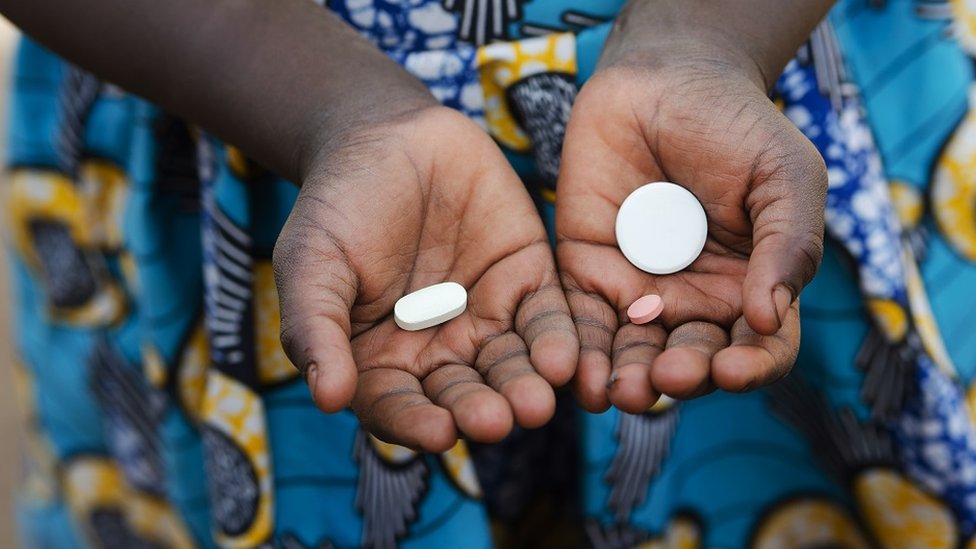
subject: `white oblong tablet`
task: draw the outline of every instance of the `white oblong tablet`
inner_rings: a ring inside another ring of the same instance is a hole
[[[397,325],[404,330],[413,331],[420,330],[440,324],[452,319],[464,312],[467,302],[467,293],[463,286],[454,282],[444,282],[417,290],[400,298],[394,305],[394,318]]]
[[[618,212],[616,220],[616,235],[618,246],[626,258],[639,269],[652,274],[669,274],[682,270],[693,262],[703,249],[707,234],[707,222],[704,209],[693,194],[681,186],[667,182],[655,182],[639,187],[624,200]]]

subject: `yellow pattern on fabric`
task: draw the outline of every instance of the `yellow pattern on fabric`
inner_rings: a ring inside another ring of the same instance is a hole
[[[678,549],[694,549],[701,546],[702,542],[702,534],[697,524],[690,520],[681,518],[674,521],[670,524],[666,534],[667,543],[669,548]]]
[[[192,417],[199,419],[206,391],[208,366],[210,358],[209,351],[209,342],[202,320],[196,324],[183,351],[178,368],[178,389],[181,400],[185,408]]]
[[[957,546],[958,533],[954,517],[944,503],[924,492],[899,473],[891,470],[873,469],[858,475],[854,482],[853,491],[859,508],[876,539],[887,549],[949,549]]]
[[[405,447],[385,442],[370,434],[368,437],[369,442],[377,454],[384,462],[394,465],[401,465],[408,462],[416,457],[417,453]]]
[[[85,306],[79,308],[65,309],[51,307],[52,317],[66,324],[80,326],[107,325],[113,325],[122,320],[126,310],[126,297],[121,288],[114,284],[106,284],[100,290]]]
[[[37,170],[15,170],[10,174],[8,194],[5,198],[8,219],[11,225],[11,233],[14,244],[28,260],[37,263],[29,230],[30,222],[37,219],[57,221],[65,224],[73,240],[80,245],[91,244],[93,226],[87,215],[80,195],[71,180],[57,172]]]
[[[548,188],[542,188],[538,190],[543,200],[550,204],[555,204],[556,200],[556,192]]]
[[[122,231],[125,208],[129,195],[129,183],[124,172],[114,165],[104,161],[94,160],[85,160],[79,168],[78,188],[84,199],[89,220],[92,224],[92,244],[106,251],[117,251],[123,244]]]
[[[122,274],[130,294],[137,296],[141,294],[141,286],[135,259],[133,255],[128,250],[122,249],[118,255],[120,268]]]
[[[207,377],[206,391],[201,414],[202,420],[225,435],[237,445],[247,458],[255,474],[260,495],[254,520],[248,528],[239,535],[231,536],[217,532],[218,545],[232,549],[248,549],[259,546],[271,535],[273,526],[272,489],[271,467],[264,408],[261,398],[244,385],[214,369],[209,369]]]
[[[966,51],[971,55],[976,55],[976,0],[951,0],[951,4],[953,11],[955,37],[963,48]]]
[[[912,185],[902,181],[890,181],[889,186],[894,207],[902,227],[909,229],[916,227],[921,221],[924,211],[924,199],[918,189]]]
[[[234,175],[240,179],[246,180],[249,177],[248,160],[241,150],[234,146],[226,145],[226,161],[229,168]]]
[[[889,342],[898,342],[902,341],[907,333],[908,327],[908,312],[898,303],[892,300],[876,298],[867,300],[867,306],[871,314]]]
[[[680,515],[669,522],[663,534],[636,545],[634,549],[699,549],[703,546],[702,533],[699,526],[695,521]]]
[[[976,112],[970,111],[953,134],[938,160],[931,185],[932,206],[935,218],[942,234],[954,249],[968,260],[976,261]],[[974,104],[973,91],[976,87],[970,89],[970,106]]]
[[[928,355],[942,372],[951,378],[957,378],[957,373],[953,362],[946,348],[935,318],[930,306],[925,288],[915,260],[907,246],[903,246],[906,286],[912,317],[917,332]]]
[[[966,401],[968,405],[969,410],[969,415],[975,426],[976,424],[976,381],[971,382],[966,392]]]
[[[575,34],[570,33],[559,33],[509,42],[492,43],[479,48],[476,59],[485,100],[485,117],[489,133],[500,143],[517,152],[528,152],[532,145],[528,137],[519,126],[508,107],[506,91],[512,84],[531,75],[549,72],[555,72],[573,75],[577,74]]]
[[[462,491],[470,497],[480,499],[482,496],[482,490],[468,449],[466,443],[462,440],[458,440],[456,444],[449,450],[441,455],[441,459],[449,476]]]
[[[165,385],[167,378],[167,368],[164,359],[154,344],[147,343],[142,346],[142,359],[144,375],[150,385],[157,389],[162,389]]]
[[[676,401],[672,398],[666,395],[661,395],[657,401],[650,407],[648,411],[654,413],[660,413],[666,411],[670,409],[675,405]]]
[[[260,382],[266,384],[272,384],[295,379],[299,376],[298,370],[293,366],[285,354],[280,342],[280,313],[278,296],[274,280],[271,262],[266,260],[255,261],[253,268],[254,314],[254,326],[257,375]]]
[[[114,510],[120,513],[134,533],[147,540],[166,547],[177,548],[193,548],[194,543],[181,519],[164,500],[144,495],[131,489],[120,470],[107,458],[97,457],[81,457],[65,463],[64,484],[67,503],[79,525],[88,531],[88,538],[98,539],[90,528],[88,519],[95,511]]]
[[[198,419],[205,393],[209,360],[209,344],[202,320],[198,321],[190,334],[180,355],[176,370],[179,396],[188,414],[194,419]],[[171,366],[167,365],[156,347],[148,343],[143,346],[143,368],[147,379],[152,386],[162,390],[169,378]]]
[[[764,519],[754,535],[751,547],[755,549],[799,549],[809,547],[843,547],[847,549],[867,549],[871,546],[851,516],[843,509],[832,502],[813,499],[804,499],[789,502],[776,509]]]
[[[441,454],[440,458],[446,472],[458,488],[471,498],[482,498],[482,491],[469,451],[465,442],[460,439],[451,449]],[[418,456],[416,452],[405,447],[385,442],[369,434],[368,441],[376,453],[385,463],[396,466],[405,464]]]
[[[14,247],[33,271],[42,271],[42,262],[34,245],[31,226],[38,221],[52,222],[64,226],[73,244],[83,251],[86,257],[103,276],[96,276],[97,291],[83,305],[61,309],[50,304],[49,312],[54,319],[70,325],[111,325],[121,320],[126,310],[126,295],[120,286],[108,279],[101,255],[91,250],[117,245],[121,237],[118,227],[126,183],[124,178],[115,167],[90,161],[81,168],[85,175],[76,187],[74,182],[58,172],[32,169],[15,170],[10,173],[5,202],[9,231]],[[100,207],[117,208],[118,212],[96,210]]]
[[[29,221],[40,219],[60,222],[66,225],[74,242],[83,247],[93,247],[114,251],[121,247],[122,241],[121,227],[125,204],[128,198],[128,182],[124,174],[118,167],[103,161],[90,160],[81,165],[77,183],[58,172],[34,169],[19,169],[11,172],[9,194],[7,198],[7,212],[11,221],[15,243],[22,251],[31,249]]]

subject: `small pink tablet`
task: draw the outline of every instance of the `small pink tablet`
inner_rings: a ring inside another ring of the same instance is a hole
[[[631,322],[635,324],[645,324],[652,321],[662,312],[664,304],[662,299],[659,295],[653,294],[649,294],[638,299],[627,309],[627,314]]]

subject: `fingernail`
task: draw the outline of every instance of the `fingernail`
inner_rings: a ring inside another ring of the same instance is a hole
[[[773,298],[780,327],[784,322],[790,306],[793,300],[792,292],[784,285],[780,284],[775,287],[773,291]]]
[[[318,364],[314,362],[311,362],[307,364],[305,371],[305,381],[309,387],[314,387],[316,384],[318,373]]]
[[[612,388],[612,387],[617,380],[618,378],[617,373],[613,373],[609,378],[606,384],[606,388],[608,389]]]

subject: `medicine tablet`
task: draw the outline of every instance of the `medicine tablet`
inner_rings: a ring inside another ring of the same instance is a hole
[[[639,187],[624,200],[618,212],[616,220],[616,235],[618,247],[627,259],[638,268],[651,274],[669,274],[682,270],[693,262],[703,249],[707,234],[707,221],[703,207],[692,193],[680,186],[670,182],[655,182]]]
[[[463,286],[454,282],[444,282],[420,289],[402,297],[394,305],[394,318],[397,325],[404,330],[413,331],[420,330],[446,322],[458,316],[464,312],[467,302],[467,293]]]
[[[642,297],[633,302],[626,312],[631,322],[635,324],[645,324],[655,319],[663,310],[664,305],[661,297],[655,294],[651,294]]]

